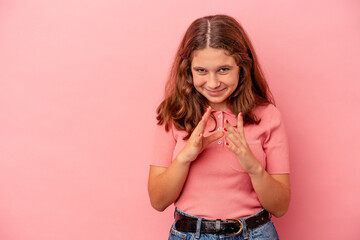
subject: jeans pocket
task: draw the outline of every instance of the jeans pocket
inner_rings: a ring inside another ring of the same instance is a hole
[[[279,240],[279,238],[275,227],[272,221],[269,221],[269,222],[253,230],[249,231],[251,240]]]
[[[173,225],[170,230],[170,232],[168,240],[182,240],[187,239],[187,234],[176,230],[174,226],[175,225]]]

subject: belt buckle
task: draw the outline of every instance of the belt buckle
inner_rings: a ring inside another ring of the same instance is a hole
[[[240,235],[243,229],[243,225],[241,221],[238,219],[226,219],[227,221],[231,220],[239,222],[240,226],[239,230],[235,233],[229,234],[225,234],[231,236],[236,236]]]

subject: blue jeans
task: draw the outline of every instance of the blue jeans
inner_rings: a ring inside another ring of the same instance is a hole
[[[275,240],[279,240],[278,234],[272,221],[267,222],[267,223],[256,228],[251,230],[247,230],[245,221],[246,217],[239,220],[243,223],[243,230],[241,234],[237,236],[217,235],[212,234],[192,233],[178,231],[175,227],[175,222],[171,227],[169,236],[168,240],[221,240]],[[178,209],[175,210],[184,215],[197,218],[198,217],[185,213]],[[255,216],[255,214],[251,216]]]

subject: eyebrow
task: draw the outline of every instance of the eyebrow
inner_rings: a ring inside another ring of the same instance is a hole
[[[225,65],[221,65],[217,67],[217,69],[226,68],[231,68],[234,66],[226,64]],[[201,68],[202,69],[206,69],[203,67],[199,66],[195,66],[192,68],[197,69]]]

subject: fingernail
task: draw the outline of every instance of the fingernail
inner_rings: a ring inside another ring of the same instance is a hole
[[[244,116],[243,115],[240,111],[240,116]]]
[[[229,146],[229,143],[227,142],[224,143],[228,146]]]
[[[201,134],[199,134],[199,137],[201,137]]]
[[[226,119],[225,122],[228,123],[230,122]]]
[[[228,131],[224,126],[224,131],[227,132]]]

